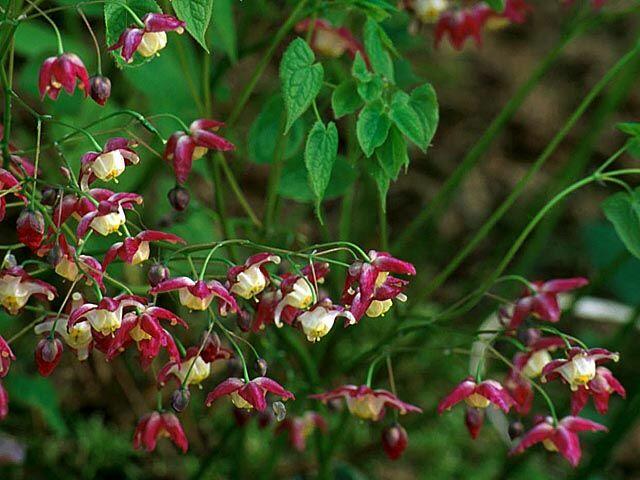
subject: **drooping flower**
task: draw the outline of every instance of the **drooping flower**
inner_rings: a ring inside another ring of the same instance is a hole
[[[125,309],[133,309],[144,310],[146,301],[145,299],[132,295],[123,294],[115,297],[104,297],[98,304],[86,303],[73,310],[70,315],[68,323],[68,329],[70,329],[82,319],[88,320],[92,328],[97,332],[104,336],[110,336],[118,330],[121,326]]]
[[[449,410],[463,400],[469,406],[475,408],[487,408],[492,404],[507,413],[514,404],[513,400],[505,388],[498,382],[494,380],[487,380],[477,383],[471,375],[463,381],[446,397],[439,404],[438,411],[441,415],[445,410]]]
[[[150,247],[149,243],[155,241],[163,241],[174,244],[181,243],[186,243],[183,239],[173,234],[157,231],[149,230],[145,230],[133,237],[126,237],[123,242],[117,242],[110,247],[105,255],[102,265],[104,271],[110,263],[118,257],[124,262],[133,265],[137,265],[149,259]]]
[[[356,319],[351,313],[340,306],[333,305],[329,299],[325,299],[309,310],[299,315],[297,319],[301,327],[309,342],[316,342],[329,333],[334,324],[335,320],[339,317],[345,317],[345,326],[356,324]]]
[[[175,132],[169,139],[165,147],[164,156],[165,160],[170,161],[173,167],[176,179],[181,184],[185,183],[191,171],[193,161],[202,158],[209,150],[220,151],[230,151],[235,149],[234,145],[224,138],[214,133],[225,124],[216,120],[202,119],[198,119],[191,123],[189,127],[189,132],[179,131]]]
[[[450,7],[449,0],[404,0],[401,5],[405,8],[413,12],[420,22],[429,24],[437,22],[441,14],[442,14]]]
[[[60,339],[48,337],[40,340],[37,345],[35,351],[35,359],[38,371],[42,377],[46,377],[50,376],[57,366],[61,358],[64,348]]]
[[[108,48],[109,51],[121,49],[121,54],[124,60],[128,63],[132,63],[134,54],[137,52],[144,57],[151,57],[155,55],[167,45],[167,37],[166,32],[173,31],[179,34],[183,33],[185,25],[184,22],[170,15],[155,13],[149,13],[143,17],[144,28],[134,27],[127,28],[120,36],[117,42]]]
[[[57,242],[57,246],[59,253],[54,264],[54,271],[59,275],[67,280],[74,282],[84,276],[87,284],[94,282],[103,290],[105,289],[103,281],[103,270],[99,261],[92,257],[87,255],[77,255],[75,248],[69,245],[64,235],[60,235]]]
[[[167,437],[185,454],[188,449],[188,440],[182,427],[178,419],[175,414],[167,412],[161,413],[155,411],[142,417],[139,422],[135,430],[133,444],[135,449],[139,449],[143,448],[148,452],[154,451],[159,438]]]
[[[16,316],[29,300],[32,295],[41,299],[50,301],[54,299],[57,293],[53,286],[45,282],[32,278],[22,267],[16,266],[0,270],[0,304],[11,314]]]
[[[25,208],[20,214],[17,221],[16,226],[19,241],[33,251],[36,251],[43,241],[45,232],[45,223],[44,218],[41,212]]]
[[[416,270],[412,264],[395,258],[386,252],[378,252],[373,250],[369,252],[370,262],[356,261],[349,268],[341,300],[349,309],[358,322],[365,314],[370,317],[377,317],[385,314],[391,307],[394,299],[405,302],[406,296],[402,293],[408,282],[389,275],[391,274],[416,275]]]
[[[553,452],[558,452],[574,467],[579,464],[582,452],[578,436],[578,433],[586,431],[607,431],[606,427],[595,422],[582,418],[574,416],[567,416],[561,420],[554,427],[552,418],[544,419],[524,435],[521,439],[510,452],[510,455],[518,454],[538,443],[542,443],[547,450]]]
[[[116,137],[108,140],[101,152],[97,152],[93,151],[85,153],[81,158],[80,185],[83,190],[88,190],[90,186],[97,178],[106,182],[117,178],[123,173],[127,165],[134,165],[139,163],[139,157],[135,151],[131,148],[131,144],[126,138],[120,137]]]
[[[343,398],[345,400],[350,413],[364,420],[379,421],[384,417],[386,408],[392,408],[397,410],[402,415],[412,412],[421,413],[422,409],[414,405],[409,404],[402,401],[392,393],[383,389],[372,389],[366,385],[357,386],[355,385],[345,385],[331,391],[319,394],[310,395],[309,398],[317,399],[321,401],[325,404],[331,400]]]
[[[95,189],[90,191],[92,196],[99,202],[97,206],[89,202],[89,208],[86,208],[86,202],[83,206],[83,210],[89,210],[83,214],[76,231],[78,237],[83,238],[90,229],[104,236],[117,232],[126,222],[126,218],[124,212],[125,209],[133,209],[135,204],[142,204],[142,196],[134,193],[117,193],[113,194],[109,190]],[[111,194],[105,199],[107,192]]]
[[[0,337],[0,378],[4,378],[8,374],[11,362],[17,360],[9,345],[1,335]]]
[[[399,423],[395,423],[383,430],[381,439],[383,448],[389,459],[394,461],[400,458],[408,446],[408,436],[406,430]]]
[[[258,302],[254,317],[250,327],[252,332],[256,333],[264,329],[268,325],[273,323],[275,310],[278,304],[282,298],[282,294],[279,288],[275,288],[275,287],[264,291],[256,298]]]
[[[439,46],[444,37],[448,36],[451,44],[457,50],[461,50],[468,38],[472,38],[478,48],[482,43],[482,30],[487,20],[493,11],[484,3],[480,3],[471,7],[458,10],[454,10],[443,12],[440,16],[435,29],[435,46]]]
[[[626,399],[626,390],[619,381],[615,378],[610,370],[605,367],[597,367],[595,377],[585,385],[579,386],[577,390],[572,392],[571,403],[571,411],[572,415],[578,415],[585,406],[590,396],[592,397],[597,411],[603,415],[607,413],[611,394],[616,393]]]
[[[281,398],[282,400],[295,399],[294,395],[272,379],[263,376],[255,378],[248,382],[241,378],[231,377],[227,379],[215,387],[207,396],[205,405],[209,406],[220,397],[225,396],[230,396],[232,402],[237,408],[244,409],[255,409],[260,412],[264,411],[267,407],[266,397],[267,393],[271,393]]]
[[[602,348],[595,348],[587,350],[577,347],[573,347],[567,353],[567,358],[554,360],[546,365],[543,370],[541,376],[542,383],[559,378],[560,378],[569,385],[572,391],[576,391],[582,386],[588,385],[596,376],[596,367],[604,362],[612,360],[616,363],[619,359],[619,354],[611,352]]]
[[[362,45],[347,27],[335,27],[327,19],[314,19],[308,18],[299,22],[295,28],[298,33],[305,33],[312,29],[310,42],[311,48],[321,55],[333,58],[337,58],[346,53],[353,59],[358,51],[368,63],[368,58]]]
[[[207,281],[199,280],[195,281],[187,277],[179,277],[166,280],[149,290],[151,294],[155,294],[177,290],[178,292],[180,303],[191,310],[196,310],[201,311],[206,310],[214,299],[217,299],[219,312],[222,316],[226,316],[229,311],[234,312],[238,312],[238,306],[236,301],[226,288],[219,282],[215,280]]]
[[[280,423],[276,430],[276,433],[288,432],[288,437],[289,443],[297,452],[305,452],[307,439],[317,428],[323,433],[327,433],[327,425],[325,420],[319,413],[312,411],[307,411],[301,416],[291,418],[287,418]]]
[[[9,411],[9,398],[8,393],[0,381],[0,420],[3,420],[8,415]]]
[[[147,369],[151,363],[159,354],[162,348],[166,349],[171,361],[179,362],[180,354],[177,346],[171,334],[159,324],[163,320],[167,321],[173,326],[178,324],[188,329],[186,322],[169,310],[155,306],[148,306],[141,309],[127,313],[123,317],[121,326],[116,332],[107,354],[107,360],[112,360],[134,342],[140,354],[140,361],[143,369]]]
[[[283,275],[280,287],[281,298],[276,305],[273,315],[274,322],[277,327],[282,327],[282,320],[289,324],[293,322],[302,312],[310,307],[319,300],[317,297],[317,284],[322,283],[329,272],[329,264],[316,262],[301,269],[300,275],[288,274]]]
[[[59,94],[62,89],[66,90],[68,94],[73,94],[77,81],[79,89],[83,90],[85,96],[87,96],[90,89],[89,76],[85,66],[80,58],[76,55],[72,53],[65,53],[57,57],[53,56],[46,59],[40,68],[39,79],[39,92],[42,99],[47,95],[53,100],[56,100]]]
[[[21,184],[12,173],[0,167],[0,222],[4,219],[6,212],[6,201],[8,193],[12,193],[20,199],[24,200],[24,197],[19,193],[21,190]]]
[[[270,276],[265,267],[265,263],[270,263],[279,264],[281,260],[279,256],[264,252],[252,256],[247,259],[243,265],[233,267],[228,270],[227,276],[230,287],[228,288],[230,292],[240,297],[248,300],[253,298],[264,290],[270,281]]]
[[[579,278],[560,279],[552,280],[545,282],[532,282],[533,291],[527,289],[516,303],[508,328],[515,329],[531,314],[540,319],[551,322],[559,322],[561,311],[558,301],[558,294],[573,290],[584,286],[588,284],[587,278],[577,277]]]

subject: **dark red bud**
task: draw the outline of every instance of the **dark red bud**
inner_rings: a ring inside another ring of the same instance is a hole
[[[58,197],[58,193],[55,188],[50,187],[46,187],[42,190],[42,194],[41,203],[47,206],[53,206],[56,202]]]
[[[169,269],[165,265],[161,264],[154,264],[149,269],[147,277],[150,285],[154,287],[160,283],[168,278],[170,274]]]
[[[26,209],[21,212],[21,213],[17,221],[17,230],[19,241],[28,247],[32,250],[36,250],[41,244],[44,237],[45,229],[45,223],[43,215],[40,212]]]
[[[484,421],[484,410],[477,408],[467,407],[465,418],[465,424],[472,438],[476,439],[480,431]]]
[[[178,413],[184,411],[187,407],[189,403],[190,399],[190,391],[185,388],[179,388],[173,392],[171,399],[171,405],[174,411]]]
[[[265,376],[267,372],[268,366],[267,362],[264,358],[260,358],[255,361],[254,366],[254,371],[260,376]]]
[[[251,419],[252,415],[252,411],[250,410],[237,408],[233,408],[233,413],[236,424],[241,427],[245,425]]]
[[[51,266],[55,268],[63,258],[63,254],[62,250],[59,245],[55,245],[49,252],[47,255],[47,261]]]
[[[111,82],[109,78],[97,75],[90,78],[90,95],[93,100],[103,107],[110,96],[111,92]]]
[[[382,431],[382,445],[385,452],[391,460],[397,460],[404,452],[408,444],[408,436],[406,430],[401,425],[396,423]]]
[[[176,211],[184,211],[188,206],[190,202],[190,196],[189,192],[185,187],[177,186],[168,192],[168,198],[171,205]]]
[[[512,421],[509,425],[508,432],[511,439],[513,440],[519,437],[523,434],[524,430],[524,425],[519,421]]]
[[[35,352],[35,359],[39,373],[44,377],[49,376],[55,369],[59,362],[63,352],[63,343],[58,339],[43,338],[38,343]]]

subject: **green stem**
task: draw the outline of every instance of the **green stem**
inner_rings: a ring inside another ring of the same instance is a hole
[[[245,196],[240,187],[224,156],[221,152],[218,152],[216,156],[219,165],[225,175],[227,181],[236,198],[247,215],[254,225],[261,228],[262,224],[255,213]]]
[[[58,55],[63,55],[64,51],[61,34],[57,26],[50,16],[40,8],[37,4],[30,0],[26,0],[29,4],[41,14],[53,28],[56,36],[57,46]]]

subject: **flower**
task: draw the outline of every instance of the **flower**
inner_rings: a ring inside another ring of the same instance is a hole
[[[333,58],[337,58],[348,52],[351,59],[355,58],[355,54],[359,51],[368,64],[368,58],[362,44],[355,38],[350,30],[345,27],[334,27],[328,20],[322,19],[312,19],[308,18],[299,22],[295,28],[298,33],[304,33],[312,30],[310,42],[312,49],[322,55]]]
[[[8,393],[0,381],[0,420],[4,419],[8,415],[9,409],[9,398]]]
[[[546,449],[553,452],[559,452],[574,467],[578,465],[581,457],[581,449],[577,433],[587,431],[607,431],[606,427],[595,422],[575,416],[567,416],[561,420],[554,427],[552,419],[548,418],[544,419],[533,428],[525,434],[517,445],[511,449],[510,455],[518,454],[536,444],[541,442]]]
[[[193,384],[199,385],[211,375],[211,364],[218,360],[231,358],[234,354],[229,350],[221,345],[219,338],[216,334],[210,334],[205,339],[201,348],[195,347],[188,348],[185,356],[182,360],[170,361],[158,372],[158,383],[161,387],[165,385],[171,376],[179,386],[187,387]]]
[[[445,410],[450,410],[453,406],[464,400],[467,405],[474,408],[484,409],[492,404],[507,413],[514,404],[513,400],[505,388],[498,382],[494,380],[487,380],[477,383],[471,375],[463,381],[446,397],[438,404],[438,411],[441,415]]]
[[[10,192],[16,196],[26,201],[24,197],[19,193],[21,190],[21,184],[12,173],[0,167],[0,221],[4,220],[6,212],[6,194]]]
[[[313,305],[317,300],[317,296],[316,291],[318,283],[322,283],[329,272],[329,265],[326,263],[317,263],[302,268],[299,275],[287,274],[283,275],[280,287],[281,298],[276,305],[273,314],[274,323],[278,327],[282,327],[282,317],[284,317],[285,322],[290,324],[302,311],[307,309]]]
[[[26,208],[19,215],[16,226],[19,241],[33,251],[37,250],[44,238],[45,230],[45,223],[44,218],[41,212]]]
[[[108,190],[100,189],[89,190],[91,195],[98,203],[98,205],[82,203],[80,208],[85,211],[78,225],[76,233],[79,238],[83,238],[90,228],[101,235],[105,236],[117,232],[126,222],[126,218],[124,213],[124,209],[133,209],[133,205],[142,203],[142,196],[134,193],[113,193]],[[87,199],[83,198],[80,202]]]
[[[90,82],[90,95],[93,100],[101,106],[104,106],[111,94],[111,82],[109,78],[101,75],[92,76],[89,80]]]
[[[183,239],[173,234],[158,231],[146,230],[141,232],[134,237],[126,237],[123,242],[117,242],[110,247],[105,255],[102,265],[104,271],[107,267],[117,256],[124,262],[133,265],[137,265],[145,261],[149,258],[150,250],[149,242],[156,241],[163,241],[174,244],[181,243],[186,243]]]
[[[396,423],[383,430],[381,439],[383,448],[389,459],[396,460],[400,458],[408,445],[408,436],[406,430],[398,423]]]
[[[531,314],[542,320],[553,322],[559,322],[561,311],[558,301],[558,294],[579,288],[588,284],[587,278],[577,277],[578,278],[558,279],[552,280],[545,282],[532,282],[533,291],[527,289],[521,297],[516,302],[512,316],[508,326],[509,329],[515,329]]]
[[[68,329],[70,329],[82,319],[87,319],[93,330],[105,336],[110,336],[120,328],[122,324],[124,310],[128,308],[132,308],[144,310],[146,300],[138,296],[122,294],[115,297],[105,297],[97,304],[87,303],[72,310],[69,318]]]
[[[195,281],[187,277],[178,277],[163,281],[151,289],[149,293],[154,294],[178,290],[180,303],[191,310],[197,310],[202,311],[207,309],[214,298],[218,300],[219,311],[222,316],[226,316],[228,311],[234,312],[238,312],[238,306],[235,300],[224,286],[220,282],[213,280],[206,282],[202,280]]]
[[[492,10],[484,3],[480,3],[469,8],[465,8],[457,11],[448,11],[441,14],[437,23],[435,31],[435,44],[437,48],[447,34],[452,45],[457,50],[461,50],[468,38],[472,37],[477,47],[482,44],[482,39],[481,35],[483,26],[491,14]]]
[[[64,235],[59,235],[57,245],[59,249],[59,254],[54,265],[54,271],[59,275],[67,280],[74,282],[84,275],[87,284],[91,284],[93,280],[103,290],[105,289],[103,281],[103,270],[99,261],[92,257],[87,255],[77,255],[75,248],[69,245]]]
[[[405,0],[402,4],[402,6],[414,12],[418,20],[419,20],[423,23],[436,23],[442,13],[446,11],[449,7],[449,0]]]
[[[590,396],[592,397],[597,411],[602,415],[606,414],[608,410],[609,399],[612,393],[616,393],[626,399],[626,390],[619,381],[615,378],[610,370],[605,367],[597,367],[595,377],[585,385],[579,386],[577,390],[572,392],[571,403],[571,411],[572,415],[578,415],[582,410],[586,404]]]
[[[17,360],[9,345],[1,335],[0,337],[0,378],[4,378],[8,374],[11,362]]]
[[[264,291],[256,298],[258,302],[255,314],[251,326],[251,330],[256,333],[264,329],[266,325],[270,324],[274,322],[274,313],[276,308],[282,297],[280,289],[273,288]]]
[[[279,256],[264,252],[252,256],[247,259],[243,265],[233,267],[229,269],[227,276],[230,287],[228,288],[230,292],[238,296],[247,300],[253,298],[264,290],[270,281],[270,276],[263,264],[269,263],[279,264],[281,260]]]
[[[171,161],[177,181],[181,184],[185,183],[192,169],[192,162],[203,157],[209,150],[222,151],[230,151],[235,149],[234,145],[224,138],[214,133],[225,124],[216,120],[202,119],[198,119],[191,123],[189,127],[189,132],[179,131],[175,132],[169,139],[165,147],[164,156],[165,160]]]
[[[73,94],[77,81],[79,89],[83,90],[85,96],[87,96],[90,89],[89,76],[85,66],[80,58],[76,55],[72,53],[65,53],[57,57],[53,56],[46,59],[41,66],[39,74],[39,92],[42,99],[47,95],[53,100],[56,100],[62,88],[69,94]]]
[[[341,300],[349,309],[358,322],[365,314],[370,317],[377,317],[383,315],[391,308],[393,299],[405,301],[407,297],[402,293],[408,282],[394,277],[388,274],[416,275],[416,270],[412,264],[395,258],[388,253],[371,250],[369,254],[370,262],[355,261],[349,268]]]
[[[81,158],[80,184],[83,190],[87,190],[90,184],[97,179],[108,181],[115,179],[124,172],[126,165],[139,164],[139,157],[135,151],[131,148],[131,144],[127,139],[120,137],[116,137],[108,140],[101,152],[97,152],[93,151],[85,153]]]
[[[50,301],[54,299],[57,293],[55,288],[49,284],[33,278],[21,267],[17,266],[0,270],[0,304],[11,314],[16,316],[29,300],[32,295],[38,298]]]
[[[294,394],[286,390],[278,383],[267,377],[261,376],[247,382],[243,379],[234,377],[230,377],[215,387],[206,397],[206,405],[210,406],[214,401],[223,396],[230,396],[232,402],[237,408],[244,409],[255,409],[260,412],[264,411],[267,406],[266,397],[267,393],[271,393],[281,398],[282,400],[295,399]]]
[[[383,389],[372,390],[369,386],[365,385],[358,386],[354,385],[344,385],[331,391],[319,394],[310,395],[309,398],[317,399],[321,401],[325,404],[333,399],[344,398],[347,404],[349,411],[354,415],[365,420],[377,421],[383,418],[387,407],[397,409],[401,415],[411,412],[421,413],[423,411],[419,407],[406,403],[402,401],[392,393]]]
[[[37,345],[35,351],[35,359],[38,371],[42,377],[46,377],[50,376],[57,366],[61,358],[64,348],[62,342],[57,338],[46,337],[40,340]]]
[[[139,422],[135,430],[133,444],[135,449],[145,448],[147,452],[151,452],[155,450],[158,438],[167,437],[185,454],[188,449],[188,441],[184,431],[178,419],[175,414],[166,412],[162,413],[155,411],[142,417]]]
[[[146,307],[127,313],[123,316],[121,325],[115,335],[107,353],[107,360],[111,360],[121,353],[134,341],[140,354],[141,366],[146,370],[154,359],[159,355],[161,348],[165,348],[171,361],[179,362],[180,354],[177,346],[171,334],[159,324],[163,320],[167,320],[173,326],[178,324],[188,329],[186,322],[169,310],[154,306]]]
[[[332,305],[331,301],[326,299],[311,309],[301,314],[297,319],[303,330],[309,342],[316,342],[329,333],[337,317],[345,317],[345,326],[356,324],[356,319],[350,312],[345,310],[344,307]]]
[[[121,49],[121,55],[127,63],[131,63],[136,52],[140,53],[144,57],[151,57],[155,55],[166,46],[167,42],[166,32],[170,31],[174,31],[181,35],[184,31],[185,23],[170,15],[154,13],[148,13],[142,18],[143,28],[133,27],[127,28],[120,36],[116,43],[107,48],[111,51]]]
[[[597,348],[587,350],[577,347],[573,347],[568,351],[566,359],[560,359],[554,360],[546,365],[543,370],[541,376],[542,383],[559,378],[568,383],[572,391],[576,391],[582,386],[586,385],[596,377],[596,366],[606,361],[611,360],[617,362],[620,354],[611,352],[605,349]]]
[[[327,433],[327,425],[325,420],[319,413],[312,411],[307,411],[301,416],[284,419],[276,429],[276,433],[288,432],[288,439],[291,446],[298,452],[304,452],[306,449],[306,443],[307,439],[314,431],[317,427],[322,433]]]
[[[473,440],[477,438],[484,423],[485,413],[485,409],[481,408],[471,407],[467,406],[466,409],[465,420],[465,424]]]

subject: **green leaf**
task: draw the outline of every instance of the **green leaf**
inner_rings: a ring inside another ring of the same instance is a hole
[[[357,91],[357,83],[352,79],[348,79],[338,85],[333,92],[331,100],[335,118],[340,118],[357,110],[362,107],[363,102]]]
[[[374,101],[380,98],[382,94],[384,87],[382,77],[378,74],[373,74],[369,80],[362,82],[358,83],[357,90],[359,95],[365,102],[369,103]]]
[[[211,39],[213,45],[217,46],[226,53],[232,63],[236,63],[238,58],[237,47],[237,36],[236,25],[233,13],[233,0],[216,0],[213,2],[212,21],[210,31]]]
[[[273,162],[277,153],[278,144],[283,135],[283,129],[285,118],[285,112],[283,98],[279,95],[275,95],[266,102],[262,110],[252,125],[249,132],[248,139],[248,151],[250,159],[254,162],[260,164],[269,164]],[[286,139],[286,146],[284,156],[285,159],[291,158],[297,153],[304,139],[304,123],[302,119],[298,119],[291,128]]]
[[[406,142],[398,127],[392,126],[388,136],[384,144],[377,148],[375,153],[379,164],[389,178],[395,181],[398,177],[402,167],[408,165],[409,161]]]
[[[640,159],[640,138],[630,138],[626,143],[626,150],[629,155],[635,159]]]
[[[287,120],[285,130],[285,134],[295,121],[307,110],[318,94],[322,86],[324,71],[321,64],[314,64],[315,58],[312,50],[302,38],[297,38],[292,42],[284,53],[280,67],[280,75],[284,100],[287,113]]]
[[[439,120],[439,108],[436,93],[433,87],[427,83],[415,89],[411,93],[410,104],[419,116],[425,133],[425,146],[429,146],[436,132]]]
[[[205,51],[209,52],[205,35],[211,19],[214,0],[172,0],[172,6],[178,18],[186,23],[186,29],[197,42],[202,46]]]
[[[360,82],[366,82],[371,79],[372,75],[367,66],[367,65],[360,52],[356,52],[354,60],[351,71],[353,77]]]
[[[624,133],[636,137],[640,136],[640,122],[626,122],[624,123],[618,123],[617,128]]]
[[[36,376],[17,375],[9,375],[4,381],[12,401],[14,400],[18,403],[38,410],[48,425],[59,435],[63,435],[67,433],[67,427],[62,415],[59,403],[57,391],[49,379]]]
[[[281,197],[305,203],[315,202],[315,196],[308,181],[308,173],[302,155],[291,158],[286,164],[278,186],[278,193]],[[334,164],[331,179],[324,195],[325,200],[337,198],[345,194],[353,184],[357,176],[357,172],[344,157],[339,155]]]
[[[375,149],[384,143],[387,137],[391,123],[388,117],[384,111],[384,108],[380,101],[364,106],[358,117],[356,129],[357,137],[362,150],[368,158],[373,154]]]
[[[394,82],[394,69],[390,54],[385,49],[382,42],[379,24],[372,19],[370,17],[365,24],[364,31],[364,38],[365,48],[369,57],[373,70],[384,77],[393,84]]]
[[[420,115],[416,111],[410,104],[411,99],[409,95],[402,91],[398,91],[394,95],[392,99],[389,111],[389,116],[397,128],[415,144],[424,151],[426,151],[428,144],[426,137],[426,131]]]
[[[493,10],[499,12],[503,12],[505,8],[505,4],[506,4],[505,0],[486,0],[487,5]]]
[[[116,43],[124,30],[134,24],[135,22],[132,16],[123,6],[124,3],[141,18],[146,14],[152,12],[159,13],[163,12],[154,0],[120,0],[117,2],[107,2],[104,6],[104,10],[106,34],[107,45],[112,45]],[[144,57],[139,54],[134,55],[132,63],[128,63],[123,60],[119,50],[111,52],[119,66],[139,66],[153,59],[153,57]]]
[[[606,218],[613,223],[615,229],[618,235],[626,247],[635,257],[640,258],[640,189],[636,189],[632,195],[626,192],[621,192],[613,195],[604,201],[602,205]]]
[[[325,127],[321,121],[317,121],[313,126],[308,136],[305,151],[305,163],[308,173],[308,180],[315,197],[316,209],[316,213],[321,223],[322,221],[320,207],[325,191],[329,184],[334,163],[337,155],[338,145],[338,132],[335,125],[332,121]]]

